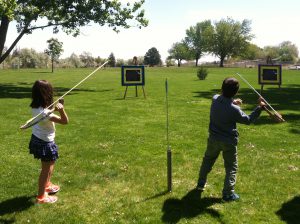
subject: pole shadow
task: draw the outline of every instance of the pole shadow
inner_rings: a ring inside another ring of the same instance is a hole
[[[215,218],[218,223],[224,223],[222,220],[222,215],[218,211],[213,208],[209,207],[213,205],[222,202],[221,198],[210,198],[206,197],[201,199],[201,192],[196,189],[193,189],[186,194],[182,199],[172,198],[167,199],[164,203],[162,209],[163,215],[161,218],[162,222],[167,223],[178,223],[182,218],[191,219],[196,217],[202,214],[208,214],[214,218]]]
[[[288,224],[298,224],[300,221],[300,195],[296,196],[292,199],[291,200],[284,203],[282,205],[281,209],[276,212],[277,215],[280,216],[281,220],[286,222]]]
[[[171,193],[167,190],[160,192],[152,196],[148,197],[141,202],[144,202],[150,200],[155,199],[168,194]]]

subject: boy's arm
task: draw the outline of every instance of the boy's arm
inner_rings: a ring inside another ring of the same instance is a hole
[[[254,120],[260,116],[262,109],[260,106],[257,106],[252,112],[250,115],[245,114],[242,110],[239,110],[237,114],[236,120],[238,123],[247,124],[247,125],[251,124]]]
[[[249,125],[251,123],[257,118],[260,116],[261,112],[262,111],[264,106],[265,106],[264,102],[260,99],[259,98],[258,105],[255,109],[254,109],[250,115],[245,114],[242,110],[238,108],[237,118],[237,122],[240,123]]]

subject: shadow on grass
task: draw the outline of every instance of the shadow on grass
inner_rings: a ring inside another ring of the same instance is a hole
[[[282,205],[281,209],[276,212],[277,215],[280,216],[281,220],[282,220],[289,224],[296,224],[300,222],[300,195],[299,195],[297,196],[296,196],[291,200],[284,203]]]
[[[5,200],[7,201],[0,202],[0,216],[17,212],[20,212],[29,209],[32,205],[33,207],[34,203],[33,200],[34,196],[19,196],[21,197],[16,197],[11,199]],[[6,220],[0,219],[1,223],[3,222],[6,223],[11,223],[12,220]]]
[[[14,223],[17,221],[14,219],[1,219],[0,217],[0,223],[3,224],[9,224]]]
[[[32,73],[44,74],[47,73],[52,73],[52,71],[32,71]],[[55,75],[54,71],[53,74],[54,75]]]
[[[193,189],[186,194],[182,199],[170,198],[165,201],[162,208],[163,215],[161,219],[164,223],[177,223],[183,218],[190,219],[198,216],[202,214],[208,214],[214,218],[220,223],[225,223],[221,220],[222,216],[217,210],[209,207],[215,204],[222,202],[221,198],[201,198],[201,192],[195,189]]]
[[[33,83],[26,83],[22,82],[22,83],[13,84],[9,83],[5,84],[0,84],[0,98],[14,98],[18,99],[25,98],[31,98],[32,87]],[[92,90],[88,89],[74,89],[73,91],[68,94],[69,95],[73,95],[78,93],[79,92],[105,92],[114,90],[112,89]],[[56,96],[60,96],[70,90],[69,88],[59,87],[54,87],[54,93]]]
[[[154,195],[150,197],[148,197],[141,202],[143,202],[157,198],[168,194],[169,193],[171,193],[167,190],[162,192],[161,192]]]
[[[277,110],[284,110],[299,111],[300,109],[300,85],[288,85],[288,86],[281,89],[277,88],[269,88],[263,91],[262,96]],[[243,88],[244,89],[240,89],[237,95],[237,98],[240,98],[245,102],[251,105],[256,103],[258,98],[258,97],[251,89],[247,89]],[[199,97],[208,99],[212,99],[213,95],[218,94],[220,94],[220,89],[213,89],[209,91],[202,91],[192,92],[195,94],[194,97]]]

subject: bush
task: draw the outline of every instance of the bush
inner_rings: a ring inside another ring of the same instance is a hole
[[[208,70],[202,66],[198,69],[197,73],[197,77],[200,79],[198,80],[205,80],[208,74]]]

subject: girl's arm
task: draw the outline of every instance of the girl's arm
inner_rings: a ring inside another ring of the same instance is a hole
[[[49,120],[56,123],[63,124],[68,124],[69,120],[67,114],[64,109],[64,106],[60,103],[58,103],[55,108],[55,110],[59,112],[60,116],[53,114],[50,118]]]

